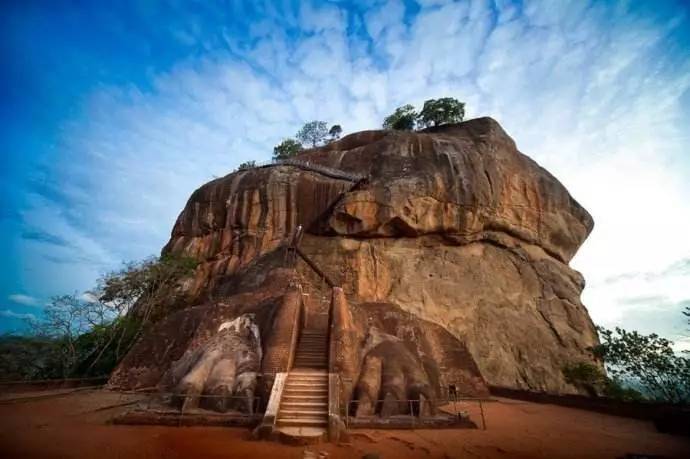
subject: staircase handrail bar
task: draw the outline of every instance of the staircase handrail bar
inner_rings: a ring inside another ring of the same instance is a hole
[[[309,161],[294,159],[273,159],[273,160],[257,163],[246,169],[253,169],[283,166],[291,166],[315,172],[334,178],[343,179],[354,182],[362,181],[367,179],[367,175],[354,173],[315,163]]]

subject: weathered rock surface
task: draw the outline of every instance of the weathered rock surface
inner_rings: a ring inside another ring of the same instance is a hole
[[[412,394],[420,398],[434,397],[443,385],[461,382],[460,392],[479,394],[489,385],[563,393],[577,391],[564,380],[561,369],[568,362],[588,359],[586,348],[597,342],[595,329],[579,297],[585,280],[567,264],[593,228],[592,218],[554,177],[517,149],[512,139],[489,117],[417,132],[364,131],[300,155],[300,160],[370,177],[366,183],[333,178],[303,167],[277,166],[236,172],[208,183],[194,192],[178,219],[164,252],[192,255],[202,262],[187,288],[194,298],[188,310],[177,312],[163,321],[133,349],[133,355],[142,355],[143,349],[159,349],[150,355],[163,355],[160,339],[170,343],[172,351],[159,360],[165,371],[191,347],[200,345],[190,337],[217,329],[220,324],[244,313],[255,312],[266,353],[274,312],[291,280],[297,279],[312,299],[328,296],[323,281],[306,263],[299,261],[295,272],[282,267],[283,248],[299,224],[307,230],[299,248],[343,291],[351,312],[352,333],[342,339],[353,348],[339,363],[341,370],[352,375],[352,396],[360,399],[362,413],[372,411],[375,399]],[[153,369],[154,359],[128,357],[113,380],[156,385],[163,375]],[[188,324],[189,331],[173,333],[171,322]],[[398,376],[394,383],[384,377],[387,368]]]
[[[174,397],[184,410],[202,405],[223,412],[232,407],[252,413],[254,409],[254,395],[257,385],[257,376],[261,366],[262,354],[260,334],[253,314],[244,314],[231,321],[222,322],[215,335],[195,349],[189,349],[171,368],[168,375],[174,388]]]

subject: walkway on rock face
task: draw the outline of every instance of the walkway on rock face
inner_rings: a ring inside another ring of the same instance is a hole
[[[255,165],[254,168],[264,168],[282,166],[291,166],[321,174],[333,178],[347,180],[353,182],[359,182],[367,179],[367,175],[352,173],[331,167],[313,163],[309,161],[305,161],[296,159],[284,159],[282,160],[273,160],[269,162],[261,163]]]
[[[305,294],[303,298],[304,309],[298,343],[295,350],[292,366],[288,373],[279,404],[275,425],[278,431],[289,436],[318,441],[326,435],[329,421],[329,377],[328,370],[330,310],[332,306],[332,295],[323,298],[330,304],[324,313],[315,290]],[[304,233],[304,226],[298,225],[286,246],[286,262],[293,266],[297,261],[297,257],[301,258],[317,276],[325,281],[330,289],[336,286],[333,281],[299,246]],[[332,208],[345,194],[359,185],[367,177],[350,174],[343,171],[294,160],[278,161],[269,165],[290,165],[316,171],[332,177],[348,179],[354,183],[348,190],[340,193],[327,209]]]

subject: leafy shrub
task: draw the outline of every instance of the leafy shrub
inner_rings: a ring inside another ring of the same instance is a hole
[[[415,126],[415,122],[418,115],[413,105],[408,104],[397,108],[394,113],[385,118],[383,124],[383,129],[404,130],[413,130]]]
[[[297,141],[293,139],[285,139],[278,145],[274,147],[273,155],[273,159],[277,160],[281,160],[290,158],[298,154],[302,149],[302,144]]]

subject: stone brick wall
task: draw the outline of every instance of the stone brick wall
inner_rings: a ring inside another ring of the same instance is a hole
[[[292,360],[299,331],[300,317],[302,309],[302,296],[300,286],[295,286],[286,292],[282,303],[279,307],[274,318],[272,328],[269,334],[269,340],[262,363],[262,372],[265,374],[271,374],[288,371]]]

